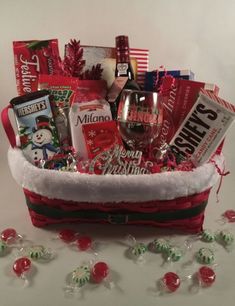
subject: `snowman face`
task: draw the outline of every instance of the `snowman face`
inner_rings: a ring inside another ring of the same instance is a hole
[[[52,135],[51,131],[50,131],[47,129],[41,129],[37,131],[33,134],[33,135],[32,139],[33,143],[40,147],[41,146],[43,146],[45,144],[51,143],[52,139]]]

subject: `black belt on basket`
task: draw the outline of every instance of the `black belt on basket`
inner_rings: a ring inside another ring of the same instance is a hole
[[[96,220],[94,219],[104,220],[110,223],[117,224],[123,224],[140,220],[147,221],[165,222],[175,220],[185,219],[194,217],[198,215],[204,211],[207,204],[207,201],[202,202],[198,205],[194,207],[190,208],[172,211],[158,212],[154,213],[154,212],[145,213],[147,212],[137,212],[123,211],[107,212],[96,210],[84,210],[70,211],[66,211],[56,208],[40,204],[33,204],[26,196],[26,200],[28,208],[38,214],[50,218],[55,219],[74,218],[78,218],[88,220]]]

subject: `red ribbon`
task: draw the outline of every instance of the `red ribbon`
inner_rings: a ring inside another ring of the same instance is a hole
[[[230,171],[226,171],[225,173],[225,169],[224,167],[222,171],[214,160],[209,161],[214,165],[217,171],[220,176],[220,180],[219,185],[216,192],[217,198],[217,202],[219,202],[219,200],[218,196],[220,189],[222,185],[223,179],[223,177],[228,175],[229,173],[230,175]]]
[[[12,148],[15,148],[16,146],[16,138],[14,130],[9,119],[8,112],[9,109],[13,107],[10,104],[4,108],[1,113],[1,120],[5,131]]]

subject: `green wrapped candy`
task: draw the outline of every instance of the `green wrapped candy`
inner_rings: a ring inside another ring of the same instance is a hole
[[[170,247],[170,246],[167,240],[163,239],[163,238],[159,239],[155,239],[151,244],[153,248],[154,251],[157,252],[162,253],[166,253]]]
[[[212,264],[215,260],[214,252],[211,249],[207,248],[200,248],[196,255],[196,257],[199,263],[204,264]]]
[[[178,247],[174,246],[172,246],[168,248],[167,252],[168,260],[174,261],[178,261],[182,258],[183,254],[182,250]]]
[[[34,245],[29,248],[28,253],[29,257],[32,259],[38,260],[43,258],[47,252],[44,246],[40,245]]]
[[[88,265],[84,265],[77,268],[72,272],[72,282],[78,286],[78,287],[82,287],[90,281],[91,274],[90,269]]]
[[[212,231],[208,230],[204,230],[202,233],[202,239],[204,242],[208,242],[208,243],[216,241],[215,240],[215,235]]]
[[[131,249],[131,254],[135,256],[135,257],[139,257],[146,253],[147,250],[147,246],[145,244],[141,243],[136,243],[136,245],[134,245]]]
[[[225,246],[229,246],[233,244],[234,240],[234,235],[232,233],[227,230],[222,230],[221,232],[220,230],[219,236],[220,240]]]

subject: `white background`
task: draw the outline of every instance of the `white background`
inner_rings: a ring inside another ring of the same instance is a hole
[[[191,69],[196,74],[196,80],[214,83],[220,87],[220,96],[235,104],[235,27],[234,22],[235,0],[117,0],[92,0],[0,0],[0,74],[1,110],[16,93],[12,46],[12,40],[46,39],[58,37],[61,51],[70,38],[80,39],[82,44],[106,46],[114,46],[114,37],[119,34],[125,34],[129,36],[131,47],[148,48],[150,52],[150,70],[163,65],[168,69],[174,68]],[[124,256],[126,248],[123,244],[125,235],[130,233],[140,240],[147,242],[159,234],[158,229],[138,227],[86,225],[74,227],[85,233],[91,235],[94,239],[106,242],[100,254],[100,258],[108,263],[113,271],[112,275],[118,286],[111,291],[102,286],[96,288],[88,286],[82,299],[64,299],[63,289],[66,275],[83,261],[92,257],[88,254],[75,252],[65,247],[59,250],[58,258],[50,264],[36,264],[37,270],[30,288],[22,289],[20,282],[15,281],[9,270],[14,259],[14,254],[0,258],[0,270],[1,306],[26,305],[42,306],[53,305],[101,305],[105,304],[118,306],[131,305],[141,306],[146,305],[196,305],[201,304],[232,305],[235,298],[235,276],[234,253],[227,254],[218,244],[214,246],[217,258],[217,280],[214,286],[207,290],[202,290],[196,295],[190,295],[187,290],[188,283],[183,283],[182,290],[172,295],[160,298],[153,295],[157,280],[168,270],[176,271],[180,269],[180,265],[171,265],[167,268],[160,267],[161,259],[158,255],[150,254],[146,256],[146,264],[138,266]],[[1,158],[0,187],[1,193],[0,216],[0,230],[9,227],[13,227],[33,241],[57,248],[61,245],[59,241],[51,241],[57,235],[50,229],[37,229],[31,225],[21,189],[12,179],[7,165],[7,153],[8,143],[1,126],[0,133],[1,144],[0,149]],[[235,151],[234,141],[235,125],[228,131],[224,152],[227,162],[227,168],[232,173],[224,179],[219,196],[220,202],[216,204],[215,189],[212,193],[206,212],[205,226],[214,230],[220,227],[216,221],[225,210],[234,207],[235,165],[234,161]],[[185,238],[177,236],[171,239],[177,242]],[[235,233],[235,224],[226,225]],[[193,265],[190,271],[196,271],[197,266]]]

